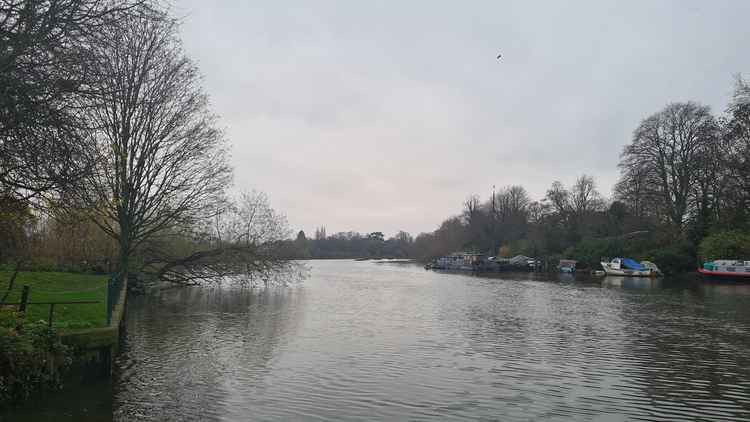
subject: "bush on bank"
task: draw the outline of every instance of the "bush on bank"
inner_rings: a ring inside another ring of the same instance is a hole
[[[718,259],[735,259],[750,260],[750,233],[739,231],[733,231],[724,231],[711,234],[703,239],[699,246],[699,254],[702,259],[708,261]]]
[[[61,343],[57,333],[43,321],[29,321],[21,314],[14,310],[0,309],[0,407],[11,403],[29,398],[34,393],[45,389],[56,388],[60,386],[61,374],[71,363],[70,349]]]
[[[585,239],[568,248],[563,255],[568,259],[574,259],[587,268],[599,268],[601,259],[606,257],[611,258],[623,255],[623,243],[618,239]]]
[[[695,248],[688,241],[679,241],[659,245],[659,240],[647,239],[625,240],[618,238],[600,238],[598,239],[584,239],[566,250],[562,258],[574,259],[587,268],[598,268],[602,258],[627,257],[639,260],[648,260],[657,264],[662,272],[666,274],[676,274],[695,270],[697,264],[695,259],[696,253]]]
[[[669,245],[654,249],[638,257],[656,263],[661,271],[665,274],[676,274],[695,271],[697,267],[697,263],[695,257],[695,247],[690,243],[686,241],[679,241]]]

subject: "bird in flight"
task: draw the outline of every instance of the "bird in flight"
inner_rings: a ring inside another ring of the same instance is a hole
[[[500,59],[502,55],[500,54],[498,54],[497,59],[499,60]]]

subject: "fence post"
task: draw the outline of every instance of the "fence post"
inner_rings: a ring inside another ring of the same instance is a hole
[[[113,300],[112,295],[113,285],[113,281],[114,277],[109,277],[107,285],[107,298],[106,309],[107,327],[111,324]]]
[[[18,310],[19,312],[24,313],[26,310],[30,288],[26,285],[25,284],[22,288],[21,299],[20,304]]]
[[[53,317],[54,308],[55,304],[54,303],[50,303],[49,313],[48,322],[48,326],[51,327],[52,327],[52,323]]]

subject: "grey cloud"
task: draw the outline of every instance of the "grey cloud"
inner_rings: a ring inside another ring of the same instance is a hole
[[[709,104],[717,114],[723,111],[731,92],[733,74],[750,70],[750,26],[746,24],[750,3],[744,2],[502,2],[296,2],[196,1],[179,1],[174,8],[186,18],[183,31],[186,48],[205,74],[205,87],[233,145],[236,188],[265,190],[294,227],[310,232],[324,223],[330,232],[345,230],[394,232],[402,228],[413,233],[433,230],[444,217],[457,213],[464,198],[473,193],[488,196],[492,185],[522,184],[538,199],[554,179],[570,184],[581,172],[595,175],[601,191],[607,195],[617,178],[619,153],[641,119],[672,101],[694,100]]]

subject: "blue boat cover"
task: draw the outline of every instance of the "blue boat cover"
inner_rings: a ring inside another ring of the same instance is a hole
[[[623,258],[622,261],[623,266],[629,269],[634,270],[646,270],[646,267],[645,267],[639,263],[631,259],[627,258]]]

